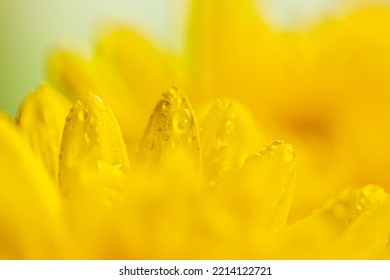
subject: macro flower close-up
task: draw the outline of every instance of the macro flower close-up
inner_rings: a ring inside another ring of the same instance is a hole
[[[140,31],[128,24],[114,21],[98,28],[95,40],[86,52],[64,45],[52,48],[45,58],[46,79],[26,96],[14,116],[0,112],[0,259],[325,259],[390,259],[390,109],[390,8],[383,4],[340,4],[337,11],[303,27],[285,28],[271,24],[266,15],[266,1],[219,1],[189,0],[189,12],[182,54],[170,52],[146,38]]]

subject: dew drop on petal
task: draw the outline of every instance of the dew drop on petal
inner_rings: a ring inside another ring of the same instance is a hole
[[[171,105],[170,101],[169,101],[165,99],[162,101],[161,108],[163,112],[169,109],[170,105]]]
[[[89,146],[91,141],[90,137],[88,133],[85,133],[84,136],[87,147]]]
[[[178,97],[177,100],[178,105],[180,105],[184,103],[185,102],[185,98],[183,97]]]
[[[172,149],[183,148],[191,152],[194,156],[194,162],[196,166],[199,161],[199,153],[197,147],[199,144],[199,133],[194,114],[190,104],[183,92],[176,87],[172,87],[168,92],[163,93],[161,98],[158,102],[151,116],[137,154],[139,161],[151,166],[151,169],[154,170],[160,165],[165,155],[169,154]],[[153,141],[154,145],[150,145]]]
[[[169,133],[164,133],[162,136],[162,140],[164,141],[168,141],[171,137]]]
[[[179,90],[180,89],[176,86],[172,86],[169,90],[167,94],[175,96]]]
[[[88,118],[88,113],[87,109],[83,109],[85,110],[80,110],[77,114],[77,116],[78,120],[82,122],[82,121],[86,120],[87,116]]]
[[[249,156],[241,169],[240,176],[242,185],[246,186],[247,189],[255,195],[262,193],[268,195],[262,202],[259,197],[257,209],[259,217],[264,223],[270,226],[275,230],[279,230],[285,227],[290,206],[295,182],[295,172],[296,168],[294,150],[291,145],[282,141],[275,141],[269,145],[264,145],[262,149],[258,152]]]
[[[193,117],[189,109],[183,109],[177,117],[177,118],[174,123],[175,124],[175,128],[179,131],[177,132],[184,132],[192,128],[193,122],[194,122]]]
[[[94,104],[96,108],[103,112],[107,111],[107,109],[101,98],[97,96],[94,95],[92,96]]]

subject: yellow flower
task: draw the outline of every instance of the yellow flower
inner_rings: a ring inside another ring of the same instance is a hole
[[[365,259],[390,258],[390,200],[388,192],[377,184],[390,185],[385,170],[388,159],[386,120],[389,88],[387,48],[390,43],[381,28],[390,22],[387,9],[371,9],[358,12],[337,22],[329,22],[304,34],[273,31],[256,13],[250,1],[193,1],[187,55],[182,60],[163,54],[141,36],[124,26],[103,30],[92,58],[87,59],[65,50],[54,52],[49,59],[48,72],[53,85],[71,97],[72,103],[48,85],[42,85],[29,95],[19,109],[15,122],[0,114],[1,154],[0,187],[0,258],[68,259],[281,259]],[[292,145],[278,138],[295,144],[297,155]],[[171,84],[180,84],[181,89]]]

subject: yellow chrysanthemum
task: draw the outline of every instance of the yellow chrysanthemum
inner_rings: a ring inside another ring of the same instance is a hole
[[[273,31],[256,13],[250,1],[200,1],[193,1],[186,56],[181,60],[165,55],[131,29],[119,27],[104,30],[98,40],[94,57],[87,59],[65,50],[54,51],[48,62],[49,79],[56,89],[48,85],[41,85],[24,100],[14,121],[5,115],[0,115],[1,152],[0,157],[0,258],[11,259],[123,259],[377,259],[390,257],[390,199],[387,191],[390,181],[386,173],[389,155],[387,123],[390,88],[387,49],[390,45],[384,26],[390,25],[390,11],[383,8],[362,10],[336,22],[329,22],[304,34]],[[67,93],[71,102],[56,91]]]

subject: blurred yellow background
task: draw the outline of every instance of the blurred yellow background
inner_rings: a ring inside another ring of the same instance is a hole
[[[176,52],[182,50],[187,18],[189,0],[126,0],[104,1],[83,0],[79,1],[51,0],[0,0],[0,36],[1,40],[0,51],[0,109],[13,115],[24,96],[44,80],[44,63],[46,54],[51,47],[63,44],[74,46],[81,48],[88,46],[93,39],[94,33],[100,24],[110,20],[123,21],[141,30],[145,36],[161,47]],[[325,17],[337,15],[336,11],[344,10],[362,4],[389,3],[389,0],[313,0],[309,1],[299,0],[257,0],[263,16],[277,28],[300,28],[309,26]]]
[[[44,70],[44,63],[47,52],[51,47],[61,45],[74,46],[81,49],[85,46],[89,46],[98,27],[103,22],[112,20],[126,22],[140,30],[155,43],[165,48],[175,48],[178,44],[178,34],[183,32],[183,26],[176,23],[184,20],[185,13],[178,11],[186,11],[186,1],[166,0],[145,0],[141,1],[133,0],[98,1],[86,0],[76,1],[54,0],[1,0],[0,5],[0,36],[1,40],[0,51],[0,110],[4,110],[10,114],[14,114],[23,97],[45,79]]]
[[[387,173],[390,162],[390,110],[390,8],[372,8],[348,13],[360,5],[386,4],[390,1],[340,0],[260,0],[255,10],[249,0],[192,0],[189,29],[187,23],[190,0],[110,1],[81,1],[71,4],[60,1],[7,1],[0,3],[1,21],[0,108],[14,114],[22,97],[45,80],[45,66],[55,89],[68,95],[71,101],[64,99],[48,86],[42,86],[24,101],[16,121],[20,135],[7,118],[3,118],[1,134],[3,166],[0,170],[6,196],[0,196],[0,218],[5,216],[5,237],[10,239],[8,250],[19,258],[51,258],[55,256],[85,258],[246,258],[333,258],[390,258],[389,228],[385,222],[390,216],[390,178]],[[129,30],[120,25],[96,38],[94,34],[107,21],[126,22],[134,28]],[[59,238],[52,242],[59,246],[42,250],[40,244],[52,244],[45,240],[45,234]],[[35,153],[41,157],[46,167],[35,163]],[[29,149],[22,137],[26,137],[35,151]],[[176,82],[182,90],[175,87],[159,96]],[[66,220],[59,211],[63,201]],[[50,52],[51,48],[58,45],[66,47]],[[53,219],[43,219],[40,211]],[[223,98],[210,106],[215,98]]]

